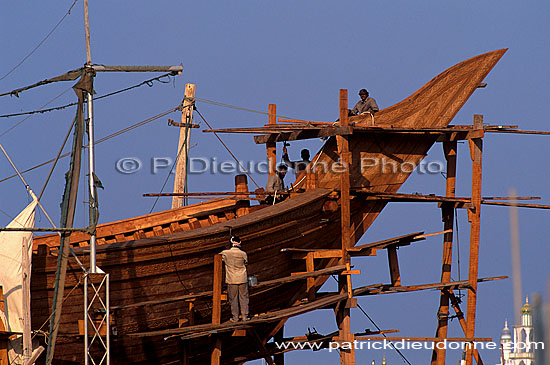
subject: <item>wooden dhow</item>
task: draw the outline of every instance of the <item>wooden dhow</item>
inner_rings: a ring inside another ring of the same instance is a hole
[[[312,160],[309,176],[297,181],[289,198],[275,205],[253,204],[243,194],[212,199],[205,202],[97,226],[97,265],[110,274],[111,325],[115,334],[111,336],[111,361],[117,364],[160,364],[177,363],[181,357],[181,345],[177,339],[165,339],[164,330],[210,322],[212,310],[213,261],[215,255],[225,248],[230,230],[244,241],[243,247],[249,256],[249,272],[258,276],[259,283],[288,276],[304,269],[304,260],[295,260],[281,249],[289,247],[301,249],[337,249],[341,247],[341,196],[339,175],[332,167],[339,163],[339,147],[335,137],[330,137]],[[370,115],[349,117],[349,130],[345,132],[351,154],[350,185],[351,190],[387,193],[396,193],[441,134],[436,129],[446,128],[459,110],[478,87],[506,50],[497,50],[468,59],[444,71],[406,99],[377,113],[373,124]],[[69,260],[65,287],[66,299],[63,308],[54,364],[83,364],[84,351],[78,325],[83,313],[81,278],[84,274],[72,256]],[[31,286],[33,331],[40,329],[50,316],[57,263],[57,235],[35,236]],[[290,307],[307,296],[304,281],[291,281],[251,290],[250,309],[251,314],[268,312]],[[359,193],[350,200],[350,237],[353,245],[357,242],[384,208],[388,200],[367,199]],[[202,337],[188,340],[193,345],[187,347],[191,363],[203,364],[209,362],[210,338]],[[236,358],[250,353],[250,342],[236,336],[223,352],[222,361],[230,363]],[[256,324],[255,331],[263,343],[272,337],[285,319],[276,319]],[[71,237],[71,244],[80,261],[87,261],[88,234],[74,232]],[[315,271],[338,265],[338,258],[326,258],[315,261]],[[377,127],[389,129],[433,129],[424,133],[395,133],[389,130],[370,132]],[[410,168],[382,169],[378,163],[362,163],[383,160]],[[243,177],[237,177],[237,191],[248,191]],[[326,280],[327,275],[315,277],[316,289]],[[265,136],[287,133],[278,130],[259,133]],[[227,305],[222,312],[222,322],[230,318]],[[192,323],[179,320],[190,318],[189,308],[193,308]]]

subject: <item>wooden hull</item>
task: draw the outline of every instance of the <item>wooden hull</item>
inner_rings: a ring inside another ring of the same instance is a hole
[[[304,260],[293,260],[280,248],[339,248],[341,243],[339,201],[330,193],[339,187],[339,176],[330,170],[318,174],[318,188],[304,192],[273,206],[247,208],[245,203],[230,199],[225,203],[210,202],[200,206],[158,213],[162,224],[143,227],[148,217],[118,222],[98,229],[101,244],[97,249],[97,263],[111,278],[111,303],[117,335],[111,337],[113,364],[164,364],[177,362],[181,355],[181,345],[176,339],[165,340],[161,337],[133,338],[130,334],[178,327],[178,319],[188,318],[188,303],[181,301],[163,304],[131,306],[141,302],[158,300],[212,290],[213,257],[227,245],[229,225],[244,241],[243,249],[249,254],[249,272],[262,281],[288,276],[293,272],[306,270]],[[499,50],[469,59],[443,72],[406,100],[376,114],[376,124],[398,127],[443,127],[447,125],[506,50]],[[423,159],[438,136],[429,135],[355,133],[349,137],[352,154],[351,186],[382,192],[396,192],[419,162]],[[77,321],[83,317],[82,285],[77,285],[83,273],[71,257],[64,292],[70,294],[64,304],[59,339],[56,348],[55,363],[83,363],[83,340],[78,335]],[[38,329],[48,318],[51,308],[57,256],[42,254],[33,256],[32,297],[33,329]],[[250,310],[252,314],[262,313],[289,306],[305,296],[305,283],[293,283],[251,293]],[[386,205],[383,201],[352,199],[352,239],[357,242]],[[227,360],[250,352],[250,340],[237,338],[224,344],[223,359]],[[329,139],[314,160],[317,164],[331,165],[337,161],[337,148],[335,139]],[[207,363],[209,354],[208,339],[192,341],[191,363]],[[195,323],[208,323],[211,313],[210,298],[195,300]],[[407,164],[408,168],[384,171],[378,166],[361,166],[361,161],[383,161]],[[266,324],[258,330],[261,338],[273,336],[274,324]],[[35,239],[35,245],[56,246],[52,236]],[[316,261],[316,269],[335,265],[335,259]],[[86,247],[74,248],[83,262],[88,262]],[[85,246],[85,239],[73,236],[74,246]],[[228,306],[223,306],[222,321],[229,319]],[[368,122],[365,117],[359,116],[351,119],[359,124]],[[184,209],[195,209],[193,214],[186,214]]]

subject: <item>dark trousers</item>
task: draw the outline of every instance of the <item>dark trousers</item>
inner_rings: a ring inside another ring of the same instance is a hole
[[[239,320],[239,308],[243,319],[248,318],[248,307],[249,301],[248,286],[248,282],[243,284],[228,284],[228,298],[230,302],[231,306],[231,311],[233,320]]]

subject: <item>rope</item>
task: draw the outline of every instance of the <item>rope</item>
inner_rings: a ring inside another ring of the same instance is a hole
[[[167,73],[160,76],[150,79],[144,81],[138,84],[119,90],[110,93],[94,98],[94,102],[95,101],[118,94],[124,92],[128,91],[141,86],[146,85],[150,87],[154,86],[153,82],[157,81],[161,83],[169,83],[171,80],[165,81],[160,80],[165,77],[170,77],[173,73]],[[0,114],[0,118],[7,118],[16,116],[37,114],[38,113],[43,113],[65,109],[69,107],[74,106],[78,104],[78,102],[74,102],[68,104],[56,107],[46,109],[42,109],[31,111],[1,115]]]
[[[185,138],[183,143],[181,147],[179,148],[178,153],[175,160],[172,165],[171,169],[169,170],[166,178],[161,188],[161,193],[162,193],[170,177],[171,173],[176,165],[178,160],[179,160],[181,153],[186,147],[188,143],[188,134],[189,126],[186,125],[185,130]],[[156,205],[159,200],[160,196],[157,196],[151,209],[149,213],[150,214],[152,213]],[[186,186],[187,184],[187,178],[186,180]]]
[[[267,112],[264,112],[256,110],[232,105],[219,102],[202,98],[196,98],[196,100],[201,102],[208,103],[213,105],[234,109],[254,113],[271,116],[272,115],[276,117],[290,119],[292,119],[300,121],[307,122],[306,120],[299,119],[281,115],[275,114],[271,114]]]
[[[369,320],[376,328],[378,331],[382,332],[381,328],[377,325],[371,317],[366,313],[361,306],[357,302],[357,306],[361,311]],[[392,341],[388,341],[394,350],[401,356],[404,361],[410,365],[412,365],[405,356],[401,353],[399,349],[398,349],[394,346]],[[332,278],[337,282],[339,281],[333,276],[335,275],[331,275]],[[387,337],[386,334],[382,333],[383,337]]]
[[[455,208],[455,220],[456,230],[457,250],[457,261],[458,277],[458,281],[462,280],[461,279],[460,262],[460,253],[459,234],[459,228],[458,215],[457,208]],[[459,295],[461,296],[462,294],[460,289],[458,289]]]
[[[68,139],[73,128],[74,127],[77,120],[77,117],[75,116],[65,137],[52,166],[48,175],[45,181],[40,193],[38,197],[38,200],[40,200],[45,190],[53,172],[55,168]]]
[[[261,188],[248,172],[242,165],[235,156],[229,149],[216,132],[214,132],[214,134],[220,142],[230,154],[233,158],[238,164],[245,173],[257,187],[257,188]],[[203,121],[207,124],[210,129],[214,129],[206,120],[202,115],[199,110],[195,108],[195,109]]]
[[[392,347],[400,356],[403,360],[405,362],[410,365],[412,365],[406,357],[402,354],[400,350],[395,347],[392,341],[389,341],[389,342]],[[361,311],[371,322],[377,329],[378,331],[382,331],[380,328],[371,318],[363,309],[358,303],[357,305],[358,307]],[[386,334],[382,333],[383,337],[387,337]]]
[[[8,72],[3,76],[0,79],[0,81],[7,77],[9,75],[16,69],[20,66],[39,48],[53,33],[71,12],[72,8],[74,7],[78,0],[75,0],[69,8],[67,12],[59,21],[54,27],[46,36],[42,41],[38,42],[40,43],[16,65]]]
[[[1,137],[5,135],[27,120],[33,116],[31,115],[28,116],[9,128],[1,134],[0,133],[0,137]],[[66,93],[70,90],[71,90],[72,87],[70,87],[49,101],[45,104],[40,107],[40,109],[41,109],[45,107]]]
[[[149,118],[145,120],[134,124],[128,127],[113,133],[96,141],[93,145],[96,145],[103,142],[120,135],[147,124],[165,116],[171,113],[180,109],[180,106],[169,109],[159,114]],[[21,171],[21,173],[25,173],[48,164],[55,161],[55,159],[52,159],[35,166],[25,170]],[[16,174],[0,180],[0,184],[1,183],[10,179],[17,176]],[[66,153],[58,157],[62,158],[70,155],[70,153]],[[87,144],[82,148],[88,148]]]

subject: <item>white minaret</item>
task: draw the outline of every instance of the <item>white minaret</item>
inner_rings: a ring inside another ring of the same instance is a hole
[[[501,357],[501,363],[497,365],[534,365],[534,355],[535,347],[532,343],[535,341],[534,337],[534,333],[531,308],[528,302],[528,298],[526,298],[525,303],[521,309],[521,324],[513,326],[513,337],[506,319],[504,329],[502,330],[500,343],[502,347]]]
[[[507,320],[505,320],[505,326],[503,330],[502,330],[500,342],[501,348],[501,365],[506,365],[510,364],[509,360],[510,352],[512,351],[513,347],[511,332],[508,326]]]

